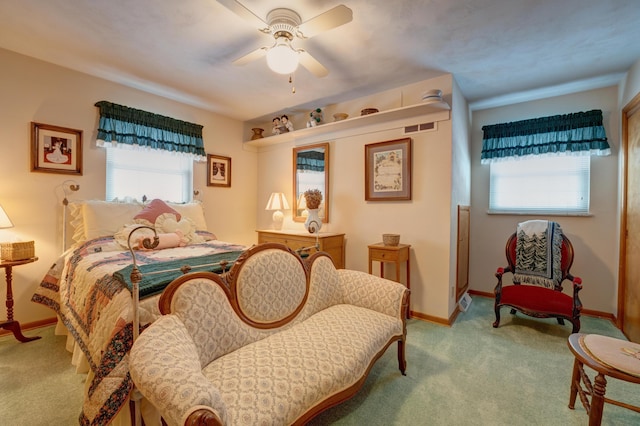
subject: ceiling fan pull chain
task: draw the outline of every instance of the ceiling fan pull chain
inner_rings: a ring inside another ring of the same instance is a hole
[[[289,83],[292,84],[292,94],[295,94],[296,93],[295,86],[293,83],[293,78],[291,74],[289,77]]]

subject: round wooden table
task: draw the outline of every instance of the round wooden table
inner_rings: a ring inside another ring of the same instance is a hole
[[[605,365],[596,359],[583,348],[580,343],[580,338],[586,334],[576,333],[570,335],[568,341],[568,345],[575,358],[571,382],[571,386],[569,408],[574,409],[576,397],[578,394],[582,403],[589,416],[589,426],[601,425],[604,404],[605,402],[632,410],[640,413],[640,407],[609,399],[605,397],[606,387],[607,381],[606,376],[633,383],[640,384],[640,377],[632,375]],[[584,370],[585,365],[597,372],[593,385]],[[591,395],[591,402],[587,397]]]
[[[18,321],[14,320],[13,313],[13,308],[14,304],[12,288],[12,268],[16,266],[32,263],[39,259],[35,257],[19,260],[0,260],[0,268],[5,268],[7,286],[6,297],[7,319],[6,321],[0,323],[0,327],[9,330],[13,333],[15,338],[21,342],[27,342],[38,339],[42,336],[31,337],[27,337],[23,335]]]

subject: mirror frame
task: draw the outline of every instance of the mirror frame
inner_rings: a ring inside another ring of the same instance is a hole
[[[325,154],[325,160],[324,181],[325,189],[323,194],[324,214],[321,218],[323,223],[329,223],[330,200],[329,181],[330,163],[330,144],[328,143],[323,143],[299,146],[293,148],[293,165],[292,169],[293,175],[293,186],[292,219],[296,222],[305,222],[306,217],[297,215],[298,207],[298,192],[297,169],[297,153],[318,148],[324,148]]]

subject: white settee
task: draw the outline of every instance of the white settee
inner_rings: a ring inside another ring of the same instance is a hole
[[[320,412],[353,396],[362,386],[373,364],[393,342],[398,341],[399,370],[405,374],[406,309],[409,292],[403,285],[358,271],[336,270],[327,254],[317,253],[304,260],[284,245],[268,243],[252,247],[243,253],[227,274],[193,273],[180,277],[167,287],[160,300],[161,317],[140,334],[130,353],[130,372],[136,387],[158,410],[169,425],[274,425],[304,424]]]

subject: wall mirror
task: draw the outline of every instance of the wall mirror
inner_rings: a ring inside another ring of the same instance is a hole
[[[316,144],[297,147],[293,149],[293,220],[297,222],[304,222],[307,216],[306,203],[303,195],[306,190],[311,189],[319,189],[322,194],[323,198],[319,208],[319,216],[325,224],[329,221],[329,151],[329,143]]]

